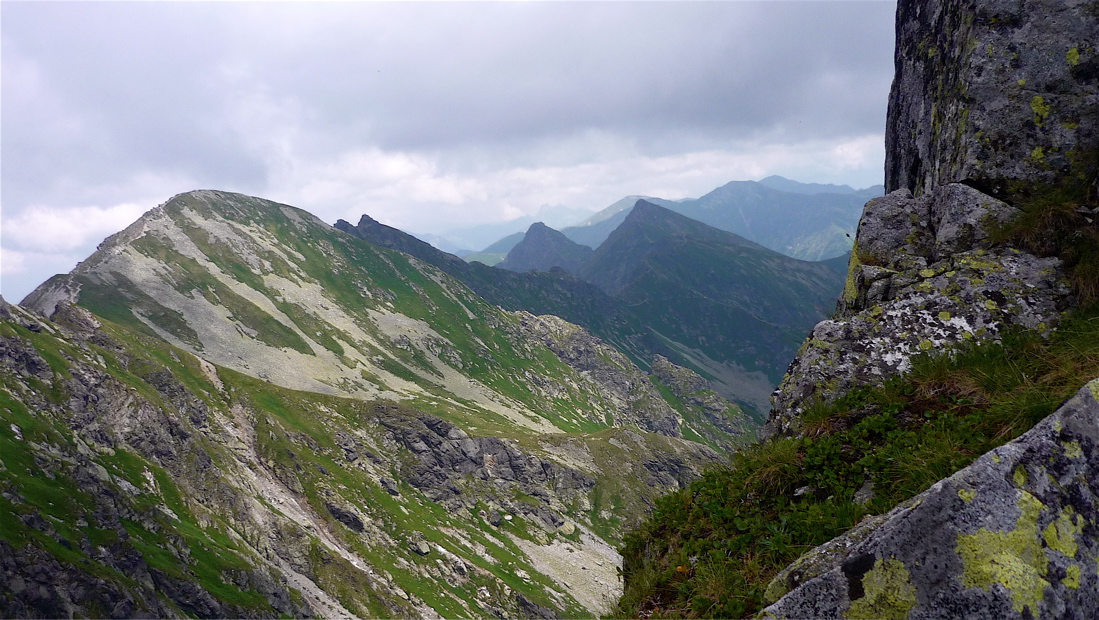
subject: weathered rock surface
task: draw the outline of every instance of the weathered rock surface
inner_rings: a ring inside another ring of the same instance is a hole
[[[987,230],[1014,214],[1012,207],[963,185],[950,183],[923,197],[914,197],[905,189],[868,202],[859,229],[847,284],[836,319],[819,323],[805,342],[775,395],[767,432],[796,432],[800,413],[814,400],[830,401],[853,388],[875,384],[909,370],[914,354],[945,351],[971,340],[998,338],[1007,328],[1016,327],[1048,332],[1074,301],[1059,260],[992,245]]]
[[[996,0],[900,0],[897,15],[896,73],[890,96],[886,136],[886,192],[905,188],[920,196],[941,185],[963,180],[997,197],[1016,189],[1015,184],[1057,184],[1068,178],[1087,178],[1095,173],[1099,141],[1099,12],[1094,1]]]
[[[996,449],[882,517],[865,522],[847,534],[812,551],[781,572],[768,589],[768,596],[774,603],[761,614],[770,618],[1039,618],[1091,618],[1099,608],[1099,535],[1099,378],[1023,436]]]
[[[653,358],[651,373],[660,383],[668,387],[676,398],[692,411],[700,413],[704,420],[720,429],[722,433],[706,433],[703,425],[692,425],[692,429],[715,443],[728,445],[728,441],[719,434],[745,439],[755,430],[743,410],[715,392],[708,381],[692,370],[675,364],[662,356],[658,355]]]

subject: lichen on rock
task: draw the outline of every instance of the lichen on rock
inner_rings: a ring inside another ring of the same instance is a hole
[[[1057,411],[1022,436],[979,458],[976,462],[887,513],[806,554],[779,575],[767,592],[784,595],[763,611],[765,618],[937,617],[996,618],[1057,617],[1086,617],[1088,611],[1099,609],[1099,540],[1096,536],[1099,511],[1099,402],[1087,385]]]

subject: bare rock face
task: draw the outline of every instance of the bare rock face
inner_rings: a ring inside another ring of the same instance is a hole
[[[1016,326],[1048,333],[1074,301],[1058,258],[1042,258],[1010,248],[992,246],[987,230],[1014,215],[1014,208],[964,185],[950,183],[923,197],[914,197],[905,189],[868,202],[859,229],[846,287],[836,319],[819,323],[801,348],[774,397],[768,432],[797,433],[799,416],[815,400],[830,401],[853,388],[875,384],[910,370],[912,357],[923,353],[947,351],[966,341],[997,338],[1008,328]]]
[[[1057,184],[1068,178],[1094,179],[1099,136],[1099,9],[1093,0],[899,0],[897,18],[896,73],[889,101],[886,141],[886,192],[904,188],[919,196],[948,183],[964,181],[998,197],[1024,188],[1018,185]]]
[[[1011,325],[1047,332],[1074,303],[1060,260],[1025,253],[998,239],[996,233],[1022,214],[1015,205],[1070,186],[1079,195],[1082,185],[1095,184],[1099,155],[1099,58],[1094,40],[1099,28],[1099,4],[1075,0],[1053,3],[1028,0],[899,0],[897,18],[896,73],[890,97],[886,143],[886,196],[868,202],[860,222],[845,289],[834,319],[817,324],[773,396],[771,416],[763,434],[797,432],[799,414],[814,400],[829,401],[856,387],[872,385],[909,370],[913,354],[946,353],[968,340],[997,338]]]
[[[816,548],[782,571],[767,589],[772,605],[763,611],[763,618],[925,618],[959,617],[981,619],[1020,618],[1086,618],[1099,609],[1099,582],[1096,559],[1099,547],[1099,378],[1089,383],[1052,415],[1018,439],[995,450],[882,517],[868,520],[844,536]]]
[[[746,438],[752,433],[752,424],[741,408],[717,394],[711,387],[709,382],[691,369],[676,365],[663,356],[655,355],[652,364],[652,375],[670,390],[684,405],[701,414],[704,419],[728,435],[739,438]],[[717,437],[714,433],[706,434],[704,428],[695,430],[717,444],[732,447],[727,438]]]

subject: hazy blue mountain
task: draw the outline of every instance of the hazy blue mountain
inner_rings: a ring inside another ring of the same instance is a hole
[[[677,201],[645,199],[650,202],[722,230],[735,233],[775,251],[804,260],[820,260],[843,254],[851,249],[853,235],[864,204],[868,199],[882,194],[882,186],[856,190],[846,186],[800,183],[779,177],[769,177],[761,181],[741,181],[729,183],[699,198]],[[565,228],[560,231],[573,241],[596,249],[623,222],[633,205],[628,197],[594,215],[579,226]]]
[[[722,231],[650,203],[640,200],[620,227],[593,253],[580,272],[583,278],[595,284],[627,306],[675,348],[701,365],[709,364],[714,374],[733,370],[761,372],[776,384],[807,331],[833,309],[845,275],[830,264],[807,262],[787,257],[730,232]]]
[[[464,257],[474,252],[468,247],[460,246],[445,237],[433,234],[419,234],[413,236],[445,252],[456,255],[460,257]]]
[[[552,229],[542,223],[534,223],[530,228],[521,241],[508,252],[506,259],[499,263],[498,267],[517,272],[525,272],[533,270],[549,271],[556,266],[572,274],[577,274],[585,260],[594,252],[590,247],[573,242],[560,232]]]
[[[812,183],[803,183],[785,178],[777,175],[773,175],[757,181],[761,185],[784,192],[800,194],[820,194],[825,193],[851,195],[862,195],[869,192],[868,197],[878,196],[884,194],[884,186],[874,186],[863,189],[855,189],[847,185],[843,185]]]
[[[429,235],[413,234],[419,238],[426,239],[444,251],[452,251],[447,248],[467,248],[475,252],[480,248],[484,248],[481,252],[492,253],[487,248],[506,237],[523,232],[534,222],[543,222],[556,229],[571,225],[584,220],[592,214],[592,210],[561,205],[544,205],[533,215],[526,215],[507,221],[453,229]]]
[[[468,262],[479,262],[489,266],[495,266],[505,259],[509,251],[524,238],[526,232],[518,232],[503,238],[479,252],[470,253],[460,256]]]
[[[560,229],[563,234],[574,242],[596,249],[609,235],[616,228],[620,225],[638,200],[644,200],[673,210],[676,202],[659,198],[643,196],[628,196],[619,200],[580,223],[574,226],[570,226]]]

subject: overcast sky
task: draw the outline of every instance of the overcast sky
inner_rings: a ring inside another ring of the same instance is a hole
[[[69,271],[104,239],[176,193],[199,188],[230,189],[306,208],[331,224],[340,217],[356,223],[361,213],[405,230],[427,233],[536,214],[544,204],[596,211],[631,193],[674,199],[698,196],[725,183],[777,174],[802,181],[868,186],[883,182],[885,108],[892,71],[894,1],[737,2],[295,3],[122,2],[110,3],[16,2],[0,2],[0,293],[14,303],[52,274]]]

